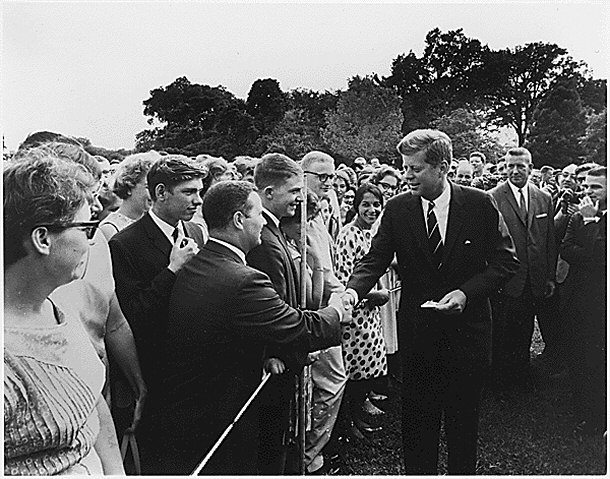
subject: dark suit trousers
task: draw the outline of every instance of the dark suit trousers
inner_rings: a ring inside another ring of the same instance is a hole
[[[441,419],[443,414],[449,455],[448,462],[449,475],[475,475],[476,466],[479,406],[483,372],[482,367],[467,363],[462,359],[456,359],[445,337],[442,333],[434,358],[422,358],[422,354],[401,348],[403,364],[402,418],[403,451],[406,475],[437,475],[438,454]]]
[[[525,285],[523,294],[516,298],[505,295],[498,295],[495,300],[492,335],[492,370],[495,380],[502,385],[524,384],[529,376],[530,349],[534,326],[534,318],[536,313],[542,309],[543,298],[536,298],[532,295],[529,278]]]

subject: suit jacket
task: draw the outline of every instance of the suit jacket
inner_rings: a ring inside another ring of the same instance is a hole
[[[176,275],[167,268],[172,245],[170,241],[154,222],[148,213],[137,221],[112,237],[109,243],[111,252],[117,296],[122,310],[132,328],[143,374],[149,388],[153,387],[158,373],[158,354],[167,321],[167,310],[169,299]],[[185,234],[196,241],[200,247],[203,246],[203,236],[200,228],[195,224],[184,222]]]
[[[513,239],[520,262],[520,266],[517,272],[502,289],[503,293],[512,297],[518,297],[523,294],[528,274],[532,292],[535,297],[540,297],[544,295],[546,282],[555,279],[555,275],[557,260],[557,251],[555,239],[554,212],[551,196],[528,182],[527,189],[529,197],[527,220],[524,222],[519,212],[519,207],[508,181],[507,181],[488,191],[494,198]]]
[[[605,347],[606,335],[607,295],[607,212],[599,221],[585,224],[581,212],[572,215],[564,238],[561,245],[561,255],[570,265],[570,273],[567,277],[564,286],[566,300],[561,302],[565,305],[565,312],[571,337],[575,335],[590,338],[591,342],[602,341]]]
[[[250,251],[247,256],[247,264],[267,274],[280,298],[293,308],[300,308],[299,297],[299,276],[284,236],[267,212],[263,211],[263,215],[267,222],[261,233],[261,244]],[[281,347],[270,345],[267,351],[267,357],[280,357],[293,372],[298,373],[306,362],[307,354],[303,353],[299,354]]]
[[[276,344],[307,352],[340,344],[339,314],[332,306],[315,312],[295,310],[281,300],[267,275],[243,263],[235,253],[224,246],[210,240],[200,252],[178,273],[169,304],[169,320],[165,348],[163,354],[163,408],[158,420],[169,428],[185,431],[179,438],[166,433],[167,440],[190,442],[197,439],[202,457],[231,421],[261,380],[264,344]],[[249,447],[247,451],[233,451],[237,455],[253,454],[252,466],[256,464],[256,453]],[[256,437],[250,437],[248,441],[255,446]],[[222,468],[223,473],[240,472]],[[240,435],[235,429],[230,435]],[[231,449],[226,443],[222,449]]]
[[[442,333],[449,342],[448,346],[455,360],[471,364],[489,361],[491,322],[488,296],[502,286],[519,267],[511,237],[491,197],[482,191],[450,183],[451,197],[441,270],[433,265],[420,198],[407,192],[388,200],[377,234],[373,238],[371,248],[356,268],[346,286],[355,290],[362,299],[385,272],[396,253],[402,283],[399,313],[399,330],[401,347],[411,351],[415,346],[432,361]],[[462,290],[467,295],[467,306],[459,316],[450,316],[419,307],[427,300],[439,300],[447,293],[456,289]]]

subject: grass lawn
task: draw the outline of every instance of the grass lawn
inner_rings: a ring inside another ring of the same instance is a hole
[[[571,411],[568,378],[564,376],[557,379],[538,379],[534,390],[512,393],[499,396],[485,390],[482,395],[479,435],[479,447],[477,473],[483,475],[606,475],[606,440],[599,436],[592,437],[584,436],[575,430],[575,424]],[[394,475],[405,474],[402,465],[400,423],[400,391],[393,387],[392,394],[383,406],[387,410],[382,421],[384,430],[369,434],[365,440],[354,440],[340,445],[345,464],[340,473],[347,475]],[[537,329],[532,344],[532,357],[538,354],[544,349]],[[444,437],[441,437],[440,471],[446,474],[446,449]]]

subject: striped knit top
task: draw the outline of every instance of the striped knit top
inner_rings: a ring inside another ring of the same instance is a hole
[[[79,320],[69,315],[65,315],[54,306],[58,324],[50,327],[32,328],[4,327],[4,445],[4,475],[98,474],[102,473],[100,460],[93,448],[100,427],[96,407],[105,379],[104,368]]]

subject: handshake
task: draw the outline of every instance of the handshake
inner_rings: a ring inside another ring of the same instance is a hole
[[[352,321],[352,311],[357,301],[357,295],[354,290],[349,289],[340,293],[332,293],[329,299],[328,305],[335,308],[341,314],[340,321],[341,324],[350,324]]]

